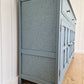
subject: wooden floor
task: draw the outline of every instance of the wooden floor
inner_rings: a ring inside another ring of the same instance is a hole
[[[67,72],[66,73],[64,79],[63,84],[84,84],[84,55],[82,54],[75,54],[75,56],[70,65]],[[34,84],[32,83],[23,83],[26,84]]]
[[[63,84],[84,84],[84,55],[82,54],[75,54],[75,56],[70,65],[68,71],[67,71],[65,76],[64,79]]]

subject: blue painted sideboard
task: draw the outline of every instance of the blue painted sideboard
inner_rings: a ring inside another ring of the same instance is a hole
[[[37,84],[62,84],[64,76],[67,70],[69,65],[70,65],[71,61],[74,56],[74,52],[75,36],[75,32],[76,18],[69,0],[19,0],[19,83],[22,84],[22,79],[27,80],[33,82]]]

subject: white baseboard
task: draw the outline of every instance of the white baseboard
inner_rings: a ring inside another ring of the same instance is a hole
[[[18,84],[18,76],[8,81],[3,82],[3,84]]]
[[[79,50],[75,51],[75,53],[77,53],[84,54],[84,50]]]

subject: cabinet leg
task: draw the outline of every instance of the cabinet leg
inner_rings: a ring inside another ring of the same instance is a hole
[[[19,84],[22,84],[22,80],[23,79],[19,78]]]
[[[73,59],[75,58],[73,57],[72,57]]]

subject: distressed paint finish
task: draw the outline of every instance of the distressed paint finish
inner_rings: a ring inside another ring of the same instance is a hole
[[[63,78],[66,71],[72,59],[74,51],[74,42],[70,48],[69,43],[71,44],[74,40],[75,39],[70,37],[74,37],[75,33],[75,21],[71,20],[74,19],[74,20],[76,19],[73,13],[71,6],[69,2],[65,0],[20,0],[19,3],[19,82],[20,84],[22,83],[21,80],[22,79],[28,80],[34,82],[38,84],[62,84]],[[68,15],[63,11],[67,11],[67,9],[61,9],[61,7],[65,5],[62,4],[66,4],[71,11],[72,12]],[[60,29],[60,25],[61,23],[61,27]]]

